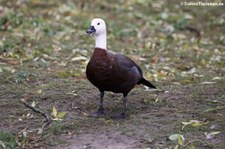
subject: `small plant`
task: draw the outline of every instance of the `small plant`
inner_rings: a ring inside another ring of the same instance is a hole
[[[184,143],[185,139],[183,135],[181,134],[173,134],[169,136],[169,140],[172,141],[177,141],[177,143],[174,148],[174,149],[178,149],[180,147],[184,146]]]
[[[66,112],[58,112],[56,108],[54,107],[56,106],[53,106],[51,115],[53,116],[53,120],[63,120],[63,118],[66,114]]]
[[[0,131],[0,148],[3,149],[11,148],[15,148],[17,144],[16,141],[16,140],[13,134],[9,132],[5,131]]]

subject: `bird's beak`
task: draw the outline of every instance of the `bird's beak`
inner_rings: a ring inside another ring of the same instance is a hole
[[[86,30],[86,32],[88,35],[92,35],[95,34],[96,30],[95,30],[94,26],[90,26],[88,30]]]

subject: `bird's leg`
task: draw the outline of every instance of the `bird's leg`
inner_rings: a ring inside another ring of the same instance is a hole
[[[97,112],[103,112],[104,114],[103,102],[104,92],[100,92],[100,98],[99,107]]]
[[[127,95],[124,95],[122,99],[123,103],[122,104],[122,112],[120,116],[120,118],[127,118],[126,112],[127,102]]]
[[[102,92],[100,92],[100,100],[98,110],[94,113],[90,115],[94,117],[104,116],[105,114],[103,106],[103,103],[104,91]]]
[[[112,119],[124,119],[128,117],[126,114],[127,98],[127,95],[123,95],[122,102],[123,100],[122,106],[122,110],[121,114],[117,116],[113,116]]]

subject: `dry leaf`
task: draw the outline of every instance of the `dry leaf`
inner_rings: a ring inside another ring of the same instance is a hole
[[[215,136],[216,135],[220,133],[220,131],[213,131],[215,132],[208,133],[206,132],[205,134],[207,139],[210,140],[214,138]]]
[[[217,82],[202,82],[199,84],[206,85],[215,84]]]
[[[66,112],[60,112],[54,117],[61,119],[66,115]]]
[[[31,105],[33,107],[37,106],[36,105],[36,102],[34,100]]]
[[[75,57],[71,59],[71,62],[76,61],[83,61],[87,60],[87,58],[83,56],[77,56],[79,57]]]
[[[55,107],[53,106],[51,115],[52,114],[55,118],[57,115],[57,111]]]
[[[221,78],[219,77],[215,77],[212,79],[213,81],[217,80],[221,80]]]

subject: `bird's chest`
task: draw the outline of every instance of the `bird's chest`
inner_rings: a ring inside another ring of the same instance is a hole
[[[112,60],[108,57],[92,57],[87,66],[86,75],[87,73],[87,77],[91,82],[95,81],[93,82],[102,82],[106,81],[114,76],[111,75],[113,75],[113,71]]]

